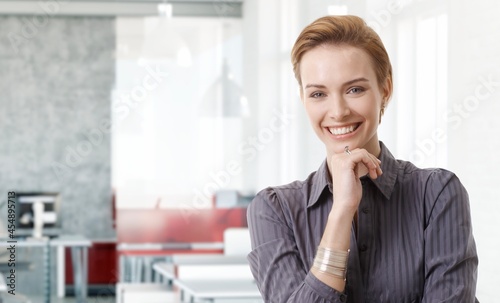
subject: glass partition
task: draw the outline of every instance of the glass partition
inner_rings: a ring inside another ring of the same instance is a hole
[[[161,17],[117,17],[116,22],[116,85],[113,92],[112,113],[114,127],[112,135],[112,169],[113,183],[118,195],[118,207],[151,207],[156,206],[181,207],[196,204],[196,207],[211,207],[213,195],[220,189],[238,189],[241,184],[241,174],[231,174],[239,167],[231,167],[227,170],[226,165],[238,162],[237,143],[241,142],[243,119],[250,115],[242,87],[242,25],[240,19],[218,18]]]

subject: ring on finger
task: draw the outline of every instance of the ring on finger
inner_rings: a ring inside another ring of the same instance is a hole
[[[349,155],[351,154],[351,151],[350,151],[348,146],[345,146],[344,150],[346,154],[350,154]]]

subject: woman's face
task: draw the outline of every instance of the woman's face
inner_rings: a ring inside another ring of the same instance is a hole
[[[302,83],[301,92],[301,98],[313,128],[320,139],[325,145],[329,156],[344,151],[345,146],[349,146],[349,149],[364,148],[378,157],[380,150],[377,134],[380,111],[384,98],[383,92],[379,88],[378,81],[369,56],[361,49],[349,46],[337,46],[325,44],[314,48],[304,54],[300,63],[300,74]]]

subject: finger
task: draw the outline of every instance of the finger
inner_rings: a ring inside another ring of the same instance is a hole
[[[362,157],[360,159],[364,166],[367,168],[369,177],[373,179],[375,179],[382,174],[382,171],[380,167],[381,161],[376,157],[374,155],[363,149],[359,149],[359,151],[355,151]]]
[[[377,158],[377,157],[372,154],[369,153],[369,155],[373,158],[375,162],[377,167],[376,168],[375,170],[377,177],[381,175],[382,175],[383,171],[382,173],[381,164],[381,160]]]
[[[376,164],[376,169],[374,170],[374,174],[370,174],[370,178],[371,177],[374,179],[382,175],[383,173],[381,166],[381,161],[373,155],[371,154],[369,154],[374,160]]]

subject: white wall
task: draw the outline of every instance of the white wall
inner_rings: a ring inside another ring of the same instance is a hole
[[[276,110],[287,113],[286,130],[275,132],[272,140],[256,153],[256,160],[245,163],[245,185],[249,190],[258,191],[268,186],[287,183],[299,179],[304,180],[309,173],[317,169],[326,156],[324,147],[312,130],[299,97],[298,85],[293,75],[290,54],[293,43],[302,29],[314,20],[327,14],[329,5],[337,1],[312,1],[288,0],[274,1],[257,0],[244,2],[244,59],[245,63],[244,76],[244,88],[255,115],[246,122],[245,134],[248,138],[256,136],[269,126],[270,121],[277,116]],[[360,14],[364,11],[364,1],[358,1],[350,7],[350,12]]]
[[[500,10],[500,2],[491,0],[481,0],[472,2],[463,0],[450,1],[449,8],[449,109],[453,114],[453,120],[450,124],[448,135],[449,168],[459,176],[469,192],[474,226],[474,233],[480,258],[478,288],[477,295],[481,302],[498,302],[498,287],[500,267],[498,260],[500,253],[500,202],[500,178],[497,170],[500,169],[500,160],[497,153],[500,148],[500,90]],[[485,87],[483,79],[490,79],[485,82],[491,82],[489,87]]]
[[[447,14],[447,59],[437,60],[435,64],[447,64],[445,95],[434,95],[438,115],[431,128],[442,127],[447,130],[445,143],[436,145],[433,161],[455,172],[469,191],[476,240],[480,258],[478,296],[481,301],[493,301],[495,290],[495,279],[500,271],[500,265],[496,260],[500,247],[500,239],[494,233],[500,229],[498,217],[500,188],[497,184],[500,179],[495,169],[500,168],[500,159],[495,155],[500,145],[500,123],[496,116],[500,109],[498,101],[500,94],[500,19],[497,15],[500,10],[498,2],[491,0],[480,0],[473,4],[463,1],[400,0],[405,5],[395,10],[394,1],[349,1],[349,13],[361,16],[378,29],[391,57],[395,73],[395,94],[379,128],[380,137],[398,157],[405,159],[420,148],[417,142],[427,130],[420,129],[426,110],[418,101],[417,95],[425,98],[425,88],[416,91],[417,80],[415,76],[417,47],[409,46],[402,52],[401,45],[415,43],[416,32],[410,37],[406,35],[403,27],[415,28],[416,22],[434,14]],[[244,152],[240,153],[242,170],[235,180],[241,180],[241,190],[256,192],[267,186],[287,183],[297,179],[303,179],[318,167],[325,157],[324,147],[312,131],[298,96],[298,88],[292,72],[290,50],[297,36],[304,26],[328,12],[328,6],[336,1],[281,0],[277,1],[254,0],[245,2],[243,24],[243,89],[249,103],[251,115],[243,119],[242,143],[246,143]],[[443,113],[439,113],[439,104],[444,104]],[[448,119],[441,118],[444,113]]]
[[[411,49],[404,53],[397,53],[398,45],[410,42],[397,32],[402,20],[420,20],[430,14],[447,14],[448,45],[446,85],[444,93],[436,96],[437,103],[444,95],[446,107],[440,110],[438,103],[434,127],[447,130],[445,144],[436,144],[434,158],[423,163],[434,162],[456,173],[469,192],[476,241],[480,260],[477,296],[481,302],[494,302],[500,265],[496,257],[500,251],[500,237],[494,234],[500,230],[499,210],[500,180],[496,169],[500,168],[500,160],[496,154],[500,146],[500,119],[496,118],[500,110],[500,33],[499,2],[492,0],[482,0],[472,3],[464,0],[452,1],[404,0],[405,6],[398,11],[384,14],[396,1],[382,1],[357,1],[349,6],[349,13],[360,15],[372,24],[378,25],[380,34],[390,54],[395,70],[395,96],[387,111],[380,129],[380,137],[397,156],[405,159],[420,148],[417,144],[418,134],[427,132],[414,128],[423,124],[420,117],[426,111],[420,107],[420,115],[415,115],[415,76],[403,77],[402,72],[410,68],[415,69],[415,54]],[[246,135],[250,136],[266,126],[275,108],[285,108],[294,114],[286,131],[279,133],[258,155],[255,162],[248,163],[245,185],[258,190],[270,185],[281,184],[297,179],[304,179],[308,173],[316,169],[325,156],[323,146],[312,132],[297,95],[296,84],[292,75],[289,52],[300,30],[316,18],[326,14],[328,3],[317,1],[280,1],[270,2],[262,0],[245,2],[245,90],[257,114],[256,120],[247,121]],[[442,64],[441,56],[435,64]],[[460,113],[457,105],[465,108]],[[490,86],[484,87],[489,78]],[[448,118],[442,118],[443,112]]]

